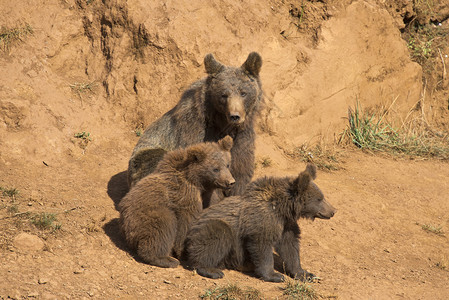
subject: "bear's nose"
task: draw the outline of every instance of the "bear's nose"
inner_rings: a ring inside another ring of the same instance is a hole
[[[240,120],[240,116],[237,114],[233,115],[230,115],[230,117],[231,121],[236,122],[238,122]]]
[[[228,181],[227,185],[229,186],[227,187],[231,187],[235,184],[235,180],[231,180],[233,181]]]

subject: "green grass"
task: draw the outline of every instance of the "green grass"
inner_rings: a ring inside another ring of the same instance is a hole
[[[98,85],[94,82],[86,82],[84,83],[74,83],[69,85],[73,92],[74,92],[81,96],[82,93],[93,92],[95,87]]]
[[[52,229],[53,230],[57,230],[61,228],[61,224],[56,224],[53,222],[57,221],[56,214],[48,213],[44,212],[39,214],[35,214],[31,219],[31,223],[37,227],[38,228],[44,230]]]
[[[283,289],[283,294],[287,296],[288,299],[309,300],[319,299],[318,298],[318,294],[310,284],[299,281],[289,280],[286,283],[285,287]]]
[[[262,159],[261,157],[260,163],[264,168],[269,167],[271,166],[273,162],[272,162],[271,158],[267,157],[263,157]]]
[[[141,136],[143,132],[143,128],[141,127],[137,127],[134,131],[137,137],[140,137]]]
[[[402,154],[414,157],[449,159],[449,149],[448,136],[439,137],[430,130],[428,130],[428,126],[420,126],[410,125],[407,130],[403,127],[399,128],[395,128],[385,120],[386,111],[382,114],[370,113],[364,112],[357,103],[354,110],[349,107],[348,114],[348,118],[349,124],[342,134],[340,140],[349,139],[353,144],[362,149],[365,149],[393,154]]]
[[[7,196],[12,198],[18,195],[20,191],[15,188],[6,188],[0,187],[0,191],[1,191],[3,196]]]
[[[431,224],[423,224],[422,226],[421,224],[421,228],[426,231],[437,235],[443,236],[444,234],[444,233],[441,226],[435,226]]]
[[[235,284],[229,284],[225,286],[220,286],[206,290],[203,295],[198,296],[202,299],[212,300],[212,299],[216,300],[220,299],[221,300],[259,300],[264,299],[260,291],[256,289],[248,287],[242,288]]]
[[[22,41],[24,40],[22,39],[28,35],[33,33],[33,29],[32,28],[29,24],[25,24],[25,25],[21,27],[9,28],[4,27],[0,28],[0,46],[2,46],[4,51],[5,50],[9,49],[12,43],[16,41]]]
[[[84,132],[79,132],[74,134],[74,137],[77,138],[84,140],[90,141],[92,140],[90,136],[90,133],[88,132],[86,132],[82,131]]]

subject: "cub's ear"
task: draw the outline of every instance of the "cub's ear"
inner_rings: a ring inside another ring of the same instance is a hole
[[[206,156],[206,153],[200,149],[196,147],[194,147],[192,148],[187,150],[187,153],[186,164],[195,163],[199,163],[205,160]]]
[[[214,58],[213,54],[207,54],[204,59],[204,63],[207,74],[215,74],[220,72],[224,67],[223,65]]]
[[[300,194],[304,193],[307,189],[312,179],[310,173],[309,175],[308,171],[302,171],[298,176],[293,182],[293,190],[294,190]]]
[[[293,184],[293,188],[300,193],[304,192],[308,187],[311,181],[315,179],[316,179],[316,167],[314,164],[308,163],[305,170],[298,175],[298,177],[294,180]]]
[[[222,139],[218,141],[218,144],[221,149],[226,151],[230,151],[233,145],[233,138],[228,135]]]
[[[256,77],[258,76],[262,65],[262,59],[260,55],[256,52],[251,52],[248,57],[246,61],[243,63],[242,68],[252,75]]]
[[[317,175],[316,176],[317,171],[316,166],[314,164],[308,163],[306,167],[306,171],[310,174],[313,180],[315,180]]]

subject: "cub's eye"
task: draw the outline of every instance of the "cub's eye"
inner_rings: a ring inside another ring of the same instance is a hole
[[[220,171],[218,168],[213,169],[214,172],[217,173]]]
[[[221,98],[223,99],[221,100],[227,100],[228,99],[228,95],[226,94],[222,94]]]
[[[247,93],[243,91],[240,93],[241,97],[246,97]]]
[[[227,164],[227,168],[229,169],[230,168],[230,164]]]

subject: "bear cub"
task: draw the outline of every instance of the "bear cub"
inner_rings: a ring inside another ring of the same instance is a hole
[[[214,279],[223,277],[222,267],[238,269],[247,263],[253,264],[255,275],[266,281],[280,282],[284,279],[283,275],[274,270],[273,248],[277,252],[283,263],[284,269],[289,276],[303,280],[310,280],[314,275],[302,269],[300,262],[299,249],[299,240],[300,230],[297,222],[300,217],[314,220],[315,218],[328,219],[332,217],[336,211],[334,207],[326,201],[320,189],[313,181],[316,177],[316,167],[309,163],[305,170],[296,177],[277,178],[267,177],[259,179],[248,185],[246,192],[241,196],[235,196],[227,198],[203,211],[198,220],[193,223],[186,239],[185,254],[189,266],[195,268],[200,275]]]
[[[120,219],[120,225],[129,247],[137,251],[138,256],[146,263],[161,267],[175,267],[179,265],[179,260],[169,255],[173,254],[179,258],[182,251],[186,235],[193,220],[198,217],[203,208],[203,201],[208,201],[215,188],[228,189],[236,182],[230,173],[231,155],[230,150],[233,144],[233,140],[229,135],[217,142],[200,143],[186,148],[168,152],[159,163],[153,173],[145,177],[137,183],[119,203]]]

